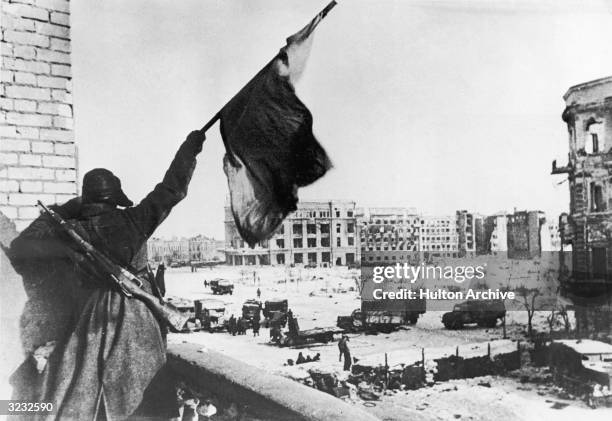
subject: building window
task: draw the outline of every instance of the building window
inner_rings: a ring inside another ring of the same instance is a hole
[[[353,223],[348,223],[347,226],[347,232],[350,233],[354,233],[355,228]]]
[[[336,224],[336,231],[337,233],[341,233],[341,226],[340,224]]]
[[[279,254],[275,256],[277,257],[276,258],[277,264],[285,264],[285,258],[284,254]]]
[[[352,210],[348,210],[347,213],[347,217],[353,217],[353,212]]]
[[[308,238],[307,241],[307,246],[310,248],[315,248],[317,246],[316,243],[316,238]]]
[[[321,234],[329,234],[330,232],[330,228],[329,224],[324,224],[320,225]]]
[[[587,130],[588,132],[588,136],[585,147],[587,153],[593,153],[593,154],[601,152],[604,150],[604,146],[601,141],[601,136],[603,127],[603,123],[597,122],[592,118],[588,122]]]
[[[307,233],[310,234],[316,234],[316,224],[307,224]]]
[[[347,253],[346,256],[346,264],[354,264],[355,260],[355,256],[354,253]]]
[[[337,239],[337,247],[341,247],[341,239],[339,236]]]
[[[301,238],[297,238],[293,239],[293,244],[294,248],[302,248],[303,246],[303,242]]]
[[[317,262],[317,253],[308,253],[308,263],[311,264],[316,264]]]
[[[329,237],[322,237],[321,240],[321,246],[324,247],[329,247],[330,245],[330,241]]]
[[[341,211],[337,210],[335,212],[336,217],[339,218],[340,216],[340,212]]]
[[[277,239],[276,242],[277,247],[279,248],[283,248],[285,247],[284,240],[285,239]]]
[[[593,278],[598,279],[607,279],[607,257],[606,248],[602,247],[593,247],[591,251],[592,266],[593,274]]]
[[[324,252],[321,254],[322,258],[322,262],[327,263],[331,262],[330,261],[330,253],[328,252]]]
[[[603,186],[594,182],[591,182],[590,185],[591,212],[601,212],[606,210],[606,203],[603,196]]]
[[[301,253],[295,253],[294,256],[294,263],[299,264],[299,263],[303,263],[303,254]]]
[[[352,237],[348,237],[348,244],[349,246],[353,246],[354,244],[354,238]]]
[[[293,232],[293,234],[301,235],[302,233],[302,224],[293,224],[292,230]]]

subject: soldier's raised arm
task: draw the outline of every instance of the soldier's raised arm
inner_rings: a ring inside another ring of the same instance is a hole
[[[195,168],[197,155],[201,152],[203,143],[205,139],[205,132],[197,130],[190,133],[179,148],[162,181],[137,205],[125,210],[143,235],[147,238],[151,236],[155,230],[169,214],[172,208],[186,196],[189,184]]]

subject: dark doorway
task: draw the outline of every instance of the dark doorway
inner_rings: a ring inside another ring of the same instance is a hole
[[[592,271],[594,279],[607,279],[607,257],[606,248],[602,247],[594,247],[591,252],[592,266]]]

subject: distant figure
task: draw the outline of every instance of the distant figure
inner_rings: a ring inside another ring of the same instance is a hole
[[[236,334],[236,320],[233,314],[232,314],[229,320],[228,326],[229,332],[232,336],[235,336]]]
[[[306,360],[303,355],[302,352],[299,352],[298,356],[295,363],[298,364],[302,364],[306,362]]]
[[[260,321],[258,317],[255,317],[252,322],[253,336],[259,336],[260,325]]]
[[[344,364],[343,371],[350,371],[350,369],[352,362],[351,356],[348,344],[349,339],[347,335],[343,335],[341,339],[338,344],[339,352],[339,361],[342,361],[342,358],[344,358]]]
[[[287,313],[287,318],[288,328],[291,336],[297,336],[297,335],[299,331],[299,326],[297,321],[293,315],[293,311],[289,309]]]
[[[204,286],[207,287],[208,287],[208,281],[206,280],[204,280]]]
[[[161,296],[164,297],[166,292],[165,281],[165,267],[164,262],[160,263],[157,269],[155,276],[155,283],[160,292]]]
[[[243,320],[241,316],[237,318],[237,331],[238,335],[240,335],[244,334],[243,328],[244,330],[243,321]]]
[[[261,292],[260,288],[257,288],[256,295],[257,293],[257,295],[258,300],[261,296]]]
[[[320,353],[317,353],[313,358],[312,360],[313,362],[320,361]]]
[[[306,361],[304,362],[312,362],[313,360],[313,359],[310,355],[310,354],[306,356]]]

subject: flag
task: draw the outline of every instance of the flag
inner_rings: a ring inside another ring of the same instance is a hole
[[[225,147],[224,168],[228,181],[232,212],[238,230],[243,239],[251,246],[270,237],[289,213],[297,209],[298,188],[309,185],[324,175],[331,167],[331,163],[325,151],[314,136],[312,130],[313,116],[296,95],[294,85],[304,70],[312,42],[314,28],[337,3],[333,1],[304,28],[287,39],[287,45],[234,97],[220,111],[220,128]]]

